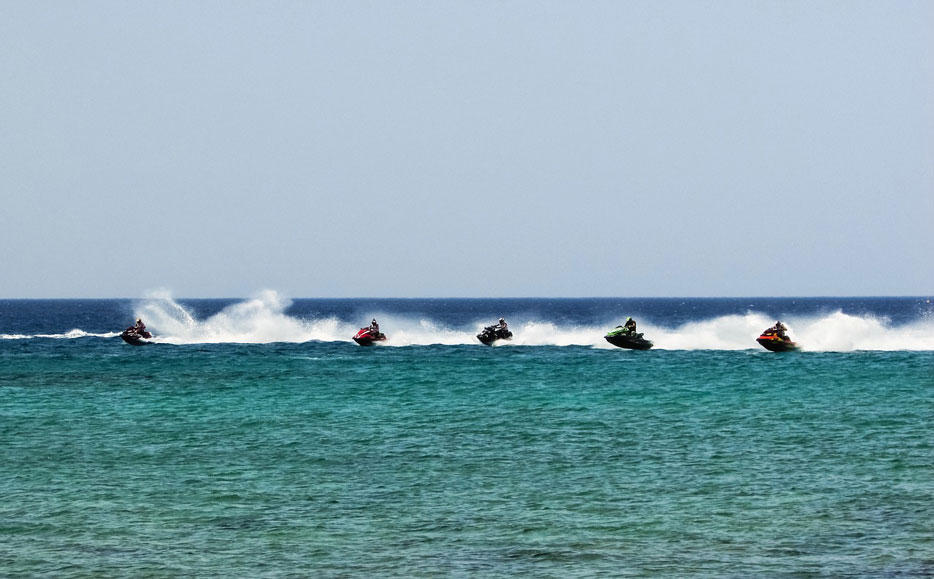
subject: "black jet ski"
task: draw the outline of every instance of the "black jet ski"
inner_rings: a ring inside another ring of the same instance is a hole
[[[369,327],[364,327],[359,330],[353,339],[356,343],[362,346],[370,346],[379,341],[384,341],[387,339],[386,335],[380,332],[374,334]]]
[[[150,340],[153,335],[149,332],[144,330],[140,331],[135,327],[129,327],[121,333],[120,337],[127,343],[136,346],[151,344]]]
[[[768,350],[774,352],[780,352],[798,350],[798,345],[782,332],[777,331],[773,328],[769,328],[762,333],[756,340],[759,344]]]
[[[627,329],[622,326],[617,326],[616,328],[605,335],[605,339],[610,343],[615,346],[622,348],[638,350],[647,350],[653,347],[654,343],[644,338],[642,333],[630,333]]]
[[[477,335],[478,340],[485,345],[491,345],[498,340],[511,340],[513,336],[513,333],[507,329],[503,329],[496,325],[485,327],[481,333]]]

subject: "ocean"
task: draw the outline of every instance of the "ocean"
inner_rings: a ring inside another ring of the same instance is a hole
[[[160,294],[137,300],[0,300],[0,577],[222,576],[227,577],[934,577],[934,298],[286,299],[270,290],[250,299],[183,300]],[[631,315],[656,347],[645,352],[608,345],[602,335]],[[785,323],[801,351],[772,354],[755,343],[756,336],[778,319]],[[483,347],[474,334],[503,315],[516,336],[508,343]],[[383,346],[359,347],[349,339],[375,316],[389,339]],[[154,334],[153,345],[130,347],[118,334],[140,316]]]

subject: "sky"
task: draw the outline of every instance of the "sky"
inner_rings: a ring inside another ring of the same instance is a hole
[[[0,2],[0,298],[137,297],[161,287],[180,297],[245,297],[267,288],[292,297],[873,296],[934,294],[934,1],[795,1],[371,1]]]

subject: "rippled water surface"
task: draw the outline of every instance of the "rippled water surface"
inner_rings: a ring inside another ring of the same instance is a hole
[[[930,298],[371,300],[287,300],[269,291],[253,299],[176,301],[165,295],[143,300],[0,300],[0,577],[224,576],[229,577],[335,576],[628,577],[933,577],[934,565],[934,324]],[[630,314],[657,347],[643,353],[612,348],[601,335]],[[776,319],[784,320],[804,351],[776,355],[758,347],[753,338]],[[503,314],[516,335],[510,344],[491,348],[478,344],[475,332]],[[390,347],[360,348],[349,337],[373,316],[379,317]],[[141,348],[124,344],[117,334],[137,316],[145,317],[157,343]]]
[[[795,576],[930,577],[934,572],[934,355],[930,352],[771,353],[763,351],[632,351],[569,347],[420,346],[366,349],[343,343],[127,346],[116,339],[10,341],[0,348],[0,522],[0,562],[7,575],[433,576]]]

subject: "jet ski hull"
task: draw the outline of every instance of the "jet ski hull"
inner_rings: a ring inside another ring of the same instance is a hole
[[[766,335],[761,335],[756,341],[767,350],[774,352],[792,351],[798,349],[797,344],[791,340],[783,339],[775,335],[768,336]]]
[[[486,345],[490,345],[499,340],[511,340],[513,336],[512,332],[508,330],[494,329],[489,327],[475,337],[481,342]]]
[[[127,343],[136,346],[141,346],[151,344],[149,340],[153,335],[149,332],[140,333],[135,331],[126,330],[119,336]]]
[[[621,348],[637,350],[647,350],[653,347],[655,345],[651,341],[644,339],[642,334],[628,335],[611,333],[606,335],[605,338],[610,344]]]

